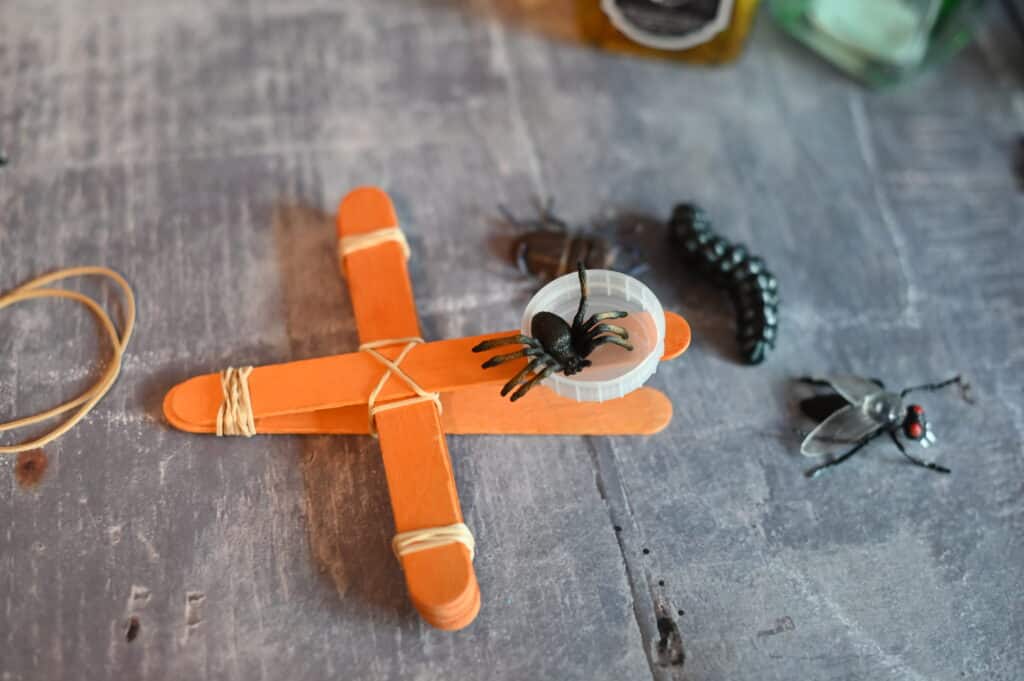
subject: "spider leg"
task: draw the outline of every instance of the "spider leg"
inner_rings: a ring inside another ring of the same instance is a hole
[[[953,384],[960,386],[963,399],[969,403],[973,403],[973,399],[970,395],[970,385],[962,380],[962,376],[958,375],[950,379],[944,381],[916,386],[908,388],[901,391],[900,396],[903,397],[912,392],[917,391],[936,391]]]
[[[532,357],[544,354],[544,350],[537,348],[529,347],[510,353],[493,356],[482,365],[482,368],[487,369],[502,363],[523,357]]]
[[[538,373],[532,378],[518,389],[511,397],[511,401],[514,402],[521,398],[542,380],[557,370],[557,366],[549,365],[542,371]]]
[[[530,373],[539,371],[550,364],[552,360],[549,356],[545,355],[533,359],[519,372],[504,385],[501,391],[501,395],[504,396],[517,386],[527,380]]]
[[[587,357],[598,347],[605,344],[610,343],[623,347],[627,350],[631,351],[635,348],[630,343],[616,336],[608,335],[610,336],[602,336],[595,339],[588,338],[586,347],[584,348],[586,351],[582,353],[578,353],[582,357]]]
[[[583,325],[583,330],[588,331],[593,327],[605,320],[622,318],[628,316],[628,313],[624,311],[609,311],[607,312],[597,313],[591,316]]]
[[[842,455],[837,458],[828,461],[805,471],[805,476],[809,478],[815,477],[823,471],[831,467],[838,465],[847,460],[862,449],[870,440],[871,436],[863,439],[852,448]]]
[[[614,325],[599,323],[586,332],[578,342],[577,352],[581,357],[585,357],[592,353],[596,347],[608,342],[613,342],[632,351],[633,346],[625,341],[629,336],[628,331],[621,327]],[[606,337],[600,334],[608,334]]]
[[[581,330],[586,313],[588,291],[586,271],[582,260],[577,262],[577,267],[581,292],[579,304],[572,326],[573,333]]]
[[[629,338],[629,333],[625,328],[615,325],[603,323],[599,323],[587,331],[587,336],[594,340],[600,335],[598,334],[607,333],[612,334],[625,340]]]
[[[519,334],[517,335],[483,341],[472,348],[472,352],[483,352],[504,345],[519,344],[526,345],[533,348],[540,348],[539,342],[535,339],[529,336]]]
[[[909,460],[914,464],[941,473],[947,474],[951,472],[950,469],[932,462],[925,461],[913,456],[907,452],[894,431],[890,429],[889,434],[893,442],[897,447],[903,456]]]

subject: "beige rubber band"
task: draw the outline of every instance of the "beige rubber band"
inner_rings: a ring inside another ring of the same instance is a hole
[[[422,338],[416,337],[389,339],[362,344],[359,349],[369,354],[383,364],[387,369],[368,399],[369,423],[371,435],[376,436],[375,416],[378,412],[428,401],[433,402],[440,413],[443,409],[439,393],[432,393],[424,390],[406,373],[399,366],[415,346],[424,342]],[[413,553],[459,542],[469,549],[471,560],[475,557],[475,540],[469,528],[463,523],[457,523],[452,525],[427,528],[400,533],[393,537],[392,548],[397,558]],[[378,405],[375,404],[377,397],[393,373],[402,379],[418,396]],[[393,362],[375,349],[402,344],[406,344]]]
[[[424,342],[422,338],[416,337],[389,339],[360,344],[359,350],[368,354],[386,367],[386,371],[368,398],[369,431],[373,437],[377,437],[375,418],[376,413],[429,401],[434,403],[439,413],[443,411],[439,393],[424,391],[399,365],[415,346]],[[393,374],[402,380],[418,396],[377,405],[376,400],[384,386]],[[378,348],[404,344],[405,346],[393,362],[375,349]]]
[[[400,533],[394,536],[392,543],[393,551],[398,559],[405,555],[454,543],[460,543],[466,546],[469,551],[472,561],[475,557],[475,540],[472,533],[464,523],[457,523],[452,525],[428,528]]]
[[[221,384],[223,396],[223,400],[218,410],[216,425],[216,433],[217,437],[241,435],[247,437],[252,437],[256,432],[248,379],[253,369],[252,365],[238,368],[230,367],[221,372]]]
[[[385,228],[370,232],[342,237],[338,244],[338,254],[340,269],[344,273],[344,259],[347,255],[379,245],[390,242],[397,242],[402,250],[406,261],[410,256],[410,248],[404,234],[400,227]]]
[[[17,453],[42,447],[62,436],[82,420],[108,392],[118,378],[123,362],[123,357],[134,328],[136,311],[134,294],[128,282],[117,272],[105,267],[75,267],[61,270],[36,278],[0,297],[0,309],[31,299],[50,298],[65,298],[82,304],[95,314],[112,342],[113,356],[100,379],[80,396],[46,411],[0,424],[0,432],[38,424],[77,408],[76,412],[64,422],[38,438],[17,445],[0,446],[0,454]],[[60,280],[82,276],[103,276],[112,280],[123,290],[125,301],[125,321],[120,335],[106,311],[93,299],[78,292],[56,288],[44,288],[49,284]]]

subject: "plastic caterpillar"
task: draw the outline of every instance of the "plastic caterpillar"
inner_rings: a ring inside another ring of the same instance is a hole
[[[768,271],[760,258],[750,254],[744,245],[731,243],[711,230],[711,223],[706,213],[696,205],[685,203],[676,206],[669,223],[672,237],[681,249],[685,260],[694,265],[717,286],[725,289],[730,293],[737,316],[737,338],[742,356],[750,364],[757,364],[763,361],[768,351],[774,347],[777,334],[778,286],[775,276]]]

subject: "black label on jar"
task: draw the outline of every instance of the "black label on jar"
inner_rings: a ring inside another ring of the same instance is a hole
[[[709,41],[729,26],[734,0],[601,0],[601,6],[616,28],[638,43],[651,47],[668,50],[683,50]]]

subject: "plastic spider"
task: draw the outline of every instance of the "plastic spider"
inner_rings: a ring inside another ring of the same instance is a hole
[[[626,317],[628,313],[624,311],[608,311],[595,314],[585,321],[588,294],[586,271],[580,261],[577,266],[581,291],[579,306],[571,326],[556,314],[545,311],[537,313],[531,321],[531,337],[521,334],[484,341],[472,348],[473,352],[482,352],[504,345],[520,344],[527,347],[514,352],[492,357],[481,366],[486,369],[523,357],[531,358],[527,365],[503,386],[502,397],[520,385],[510,398],[513,402],[521,398],[539,382],[553,373],[560,372],[569,377],[592,364],[587,358],[598,346],[611,343],[632,351],[633,347],[627,340],[629,336],[626,329],[604,321]]]

